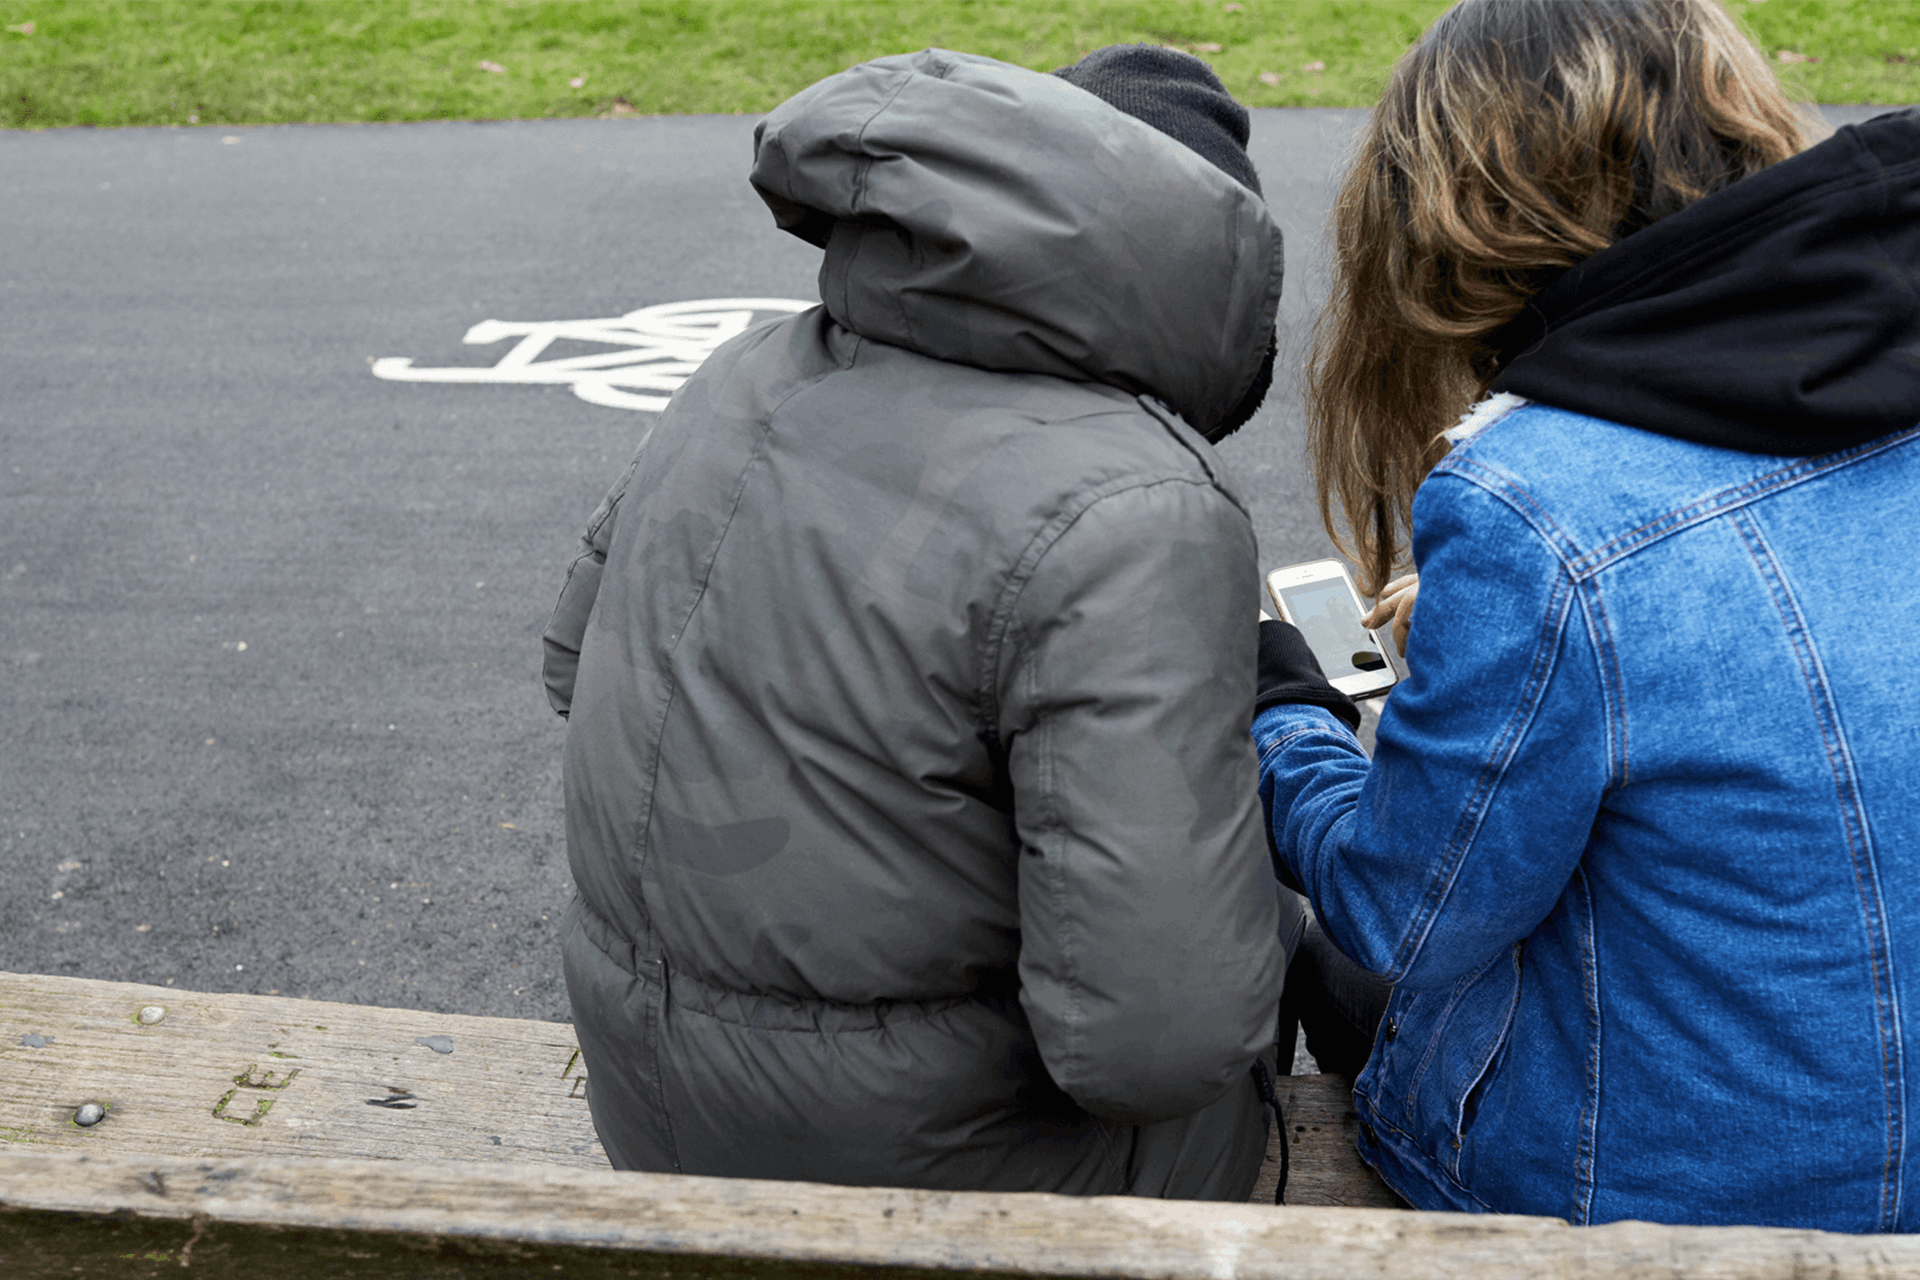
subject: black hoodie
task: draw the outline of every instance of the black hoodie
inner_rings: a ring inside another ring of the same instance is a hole
[[[1491,388],[1684,440],[1756,453],[1808,456],[1832,452],[1913,427],[1920,418],[1920,113],[1908,110],[1843,128],[1833,138],[1693,204],[1567,270],[1493,339],[1503,367]]]

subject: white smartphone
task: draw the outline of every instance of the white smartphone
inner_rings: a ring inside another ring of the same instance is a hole
[[[1356,699],[1386,694],[1398,678],[1378,636],[1362,625],[1365,610],[1345,566],[1339,561],[1327,559],[1274,569],[1266,578],[1268,592],[1281,617],[1301,630],[1328,680],[1339,690]]]

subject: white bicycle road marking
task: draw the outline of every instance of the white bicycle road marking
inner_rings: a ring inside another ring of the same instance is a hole
[[[656,304],[614,318],[532,322],[485,320],[469,329],[462,342],[482,346],[518,336],[520,341],[491,366],[415,368],[410,357],[385,357],[372,362],[374,376],[397,381],[486,384],[569,384],[580,399],[606,407],[657,412],[665,408],[670,397],[717,346],[747,329],[757,312],[797,313],[816,303],[774,298],[724,298]],[[621,348],[585,355],[539,359],[556,339]]]

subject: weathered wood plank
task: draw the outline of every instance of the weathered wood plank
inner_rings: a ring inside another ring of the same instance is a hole
[[[234,994],[207,994],[75,978],[0,973],[0,1142],[55,1148],[204,1156],[294,1155],[500,1161],[606,1167],[585,1106],[585,1074],[570,1026]],[[1391,1207],[1400,1203],[1354,1154],[1352,1098],[1337,1076],[1289,1077],[1279,1082],[1294,1144],[1288,1197],[1291,1203]],[[1277,1134],[1253,1199],[1270,1204],[1278,1169]],[[106,1107],[106,1119],[90,1129],[72,1123],[75,1110],[91,1100]],[[166,1011],[156,1024],[139,1021],[142,1007]]]
[[[1359,1157],[1355,1147],[1359,1121],[1347,1082],[1335,1075],[1289,1076],[1275,1082],[1291,1144],[1289,1180],[1286,1197],[1288,1205],[1382,1208],[1406,1208],[1404,1203]],[[1271,1205],[1280,1169],[1279,1134],[1273,1132],[1251,1202]]]
[[[1577,1230],[1556,1219],[1361,1209],[1223,1205],[1024,1194],[940,1193],[634,1174],[546,1166],[265,1157],[218,1161],[14,1148],[0,1148],[0,1269],[20,1280],[71,1275],[78,1249],[104,1269],[85,1265],[86,1276],[285,1274],[288,1257],[303,1259],[302,1274],[400,1276],[514,1272],[577,1275],[820,1276],[855,1267],[892,1274],[946,1271],[1011,1275],[1173,1278],[1388,1277],[1541,1277],[1854,1278],[1920,1275],[1920,1238],[1752,1228],[1680,1228],[1631,1223]]]
[[[451,1015],[235,994],[207,995],[151,986],[33,975],[0,974],[0,1143],[50,1149],[220,1157],[294,1155],[481,1160],[606,1167],[585,1103],[585,1074],[570,1025]],[[90,1100],[105,1108],[105,1119],[89,1129],[73,1123],[76,1110]],[[142,1023],[142,1008],[164,1009],[159,1021]]]
[[[571,1030],[568,1026],[23,975],[0,975],[0,1274],[8,1277],[309,1274],[393,1277],[555,1273],[577,1276],[813,1277],[950,1272],[1131,1277],[1456,1276],[1868,1277],[1920,1274],[1920,1240],[1757,1229],[1669,1228],[1630,1223],[1577,1231],[1556,1220],[1306,1206],[1396,1203],[1353,1154],[1351,1095],[1331,1076],[1281,1081],[1295,1155],[1289,1208],[867,1189],[613,1173],[594,1144]],[[106,1107],[102,1123],[82,1129],[71,1118],[87,1100]],[[143,1006],[165,1008],[158,1021],[141,1022]]]

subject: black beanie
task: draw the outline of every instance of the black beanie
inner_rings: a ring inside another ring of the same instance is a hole
[[[1182,143],[1259,196],[1260,182],[1245,149],[1249,136],[1249,117],[1203,60],[1183,52],[1151,44],[1108,46],[1052,73]]]

